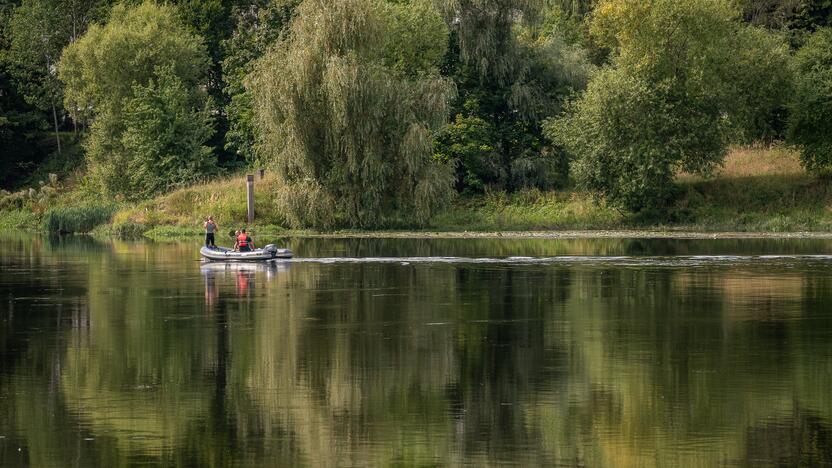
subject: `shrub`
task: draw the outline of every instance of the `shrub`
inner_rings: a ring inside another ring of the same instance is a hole
[[[721,133],[720,114],[714,104],[708,100],[687,95],[671,82],[658,86],[630,75],[621,69],[606,69],[592,82],[584,96],[575,104],[570,115],[553,122],[548,129],[549,135],[575,157],[573,170],[577,181],[585,188],[601,195],[612,205],[634,212],[662,210],[667,207],[675,192],[674,177],[679,170],[706,174],[723,159],[726,150]]]
[[[113,215],[117,209],[117,205],[113,204],[88,203],[83,205],[59,207],[50,209],[45,212],[42,221],[42,225],[45,230],[52,233],[81,233],[88,232],[100,225],[109,222]]]
[[[803,48],[799,50],[795,57],[795,73],[796,79],[795,94],[790,110],[788,137],[790,141],[801,149],[801,162],[807,170],[816,173],[822,173],[832,171],[832,28],[823,28],[810,37]]]

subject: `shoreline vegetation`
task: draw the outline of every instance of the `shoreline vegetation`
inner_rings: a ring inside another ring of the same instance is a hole
[[[729,154],[723,166],[712,178],[707,179],[681,174],[678,183],[680,194],[676,203],[668,213],[654,219],[620,212],[593,200],[591,196],[574,190],[544,192],[533,190],[512,194],[497,192],[471,197],[459,197],[421,226],[409,224],[403,219],[392,219],[384,228],[373,230],[298,230],[288,229],[272,198],[280,183],[273,173],[255,182],[256,222],[250,227],[260,237],[298,237],[503,238],[648,238],[832,238],[832,188],[827,181],[810,175],[801,167],[798,154],[785,147],[775,146],[771,148],[735,148]],[[56,199],[44,213],[25,210],[4,211],[0,217],[0,228],[55,231],[57,226],[76,226],[65,231],[89,232],[93,235],[164,240],[195,238],[202,235],[201,219],[210,214],[219,221],[221,232],[244,225],[246,216],[245,175],[237,175],[213,182],[191,186],[140,203],[111,205],[95,210],[85,206],[76,190],[70,190]],[[80,217],[84,220],[62,219]]]
[[[832,7],[805,0],[761,8],[761,0],[580,0],[541,2],[494,0],[473,2],[406,0],[234,0],[220,2],[19,0],[0,10],[0,148],[7,148],[0,176],[0,228],[132,238],[174,239],[201,235],[204,217],[212,215],[226,231],[241,227],[246,219],[245,173],[266,168],[266,177],[255,181],[255,223],[246,227],[261,235],[475,235],[550,236],[614,233],[832,233]]]

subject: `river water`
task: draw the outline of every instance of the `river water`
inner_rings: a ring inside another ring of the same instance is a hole
[[[832,240],[708,240],[286,239],[281,242],[297,252],[298,260],[265,265],[203,264],[198,259],[198,243],[102,242],[84,237],[46,238],[1,234],[0,239],[0,466],[487,466],[491,465],[598,466],[820,466],[832,464]]]

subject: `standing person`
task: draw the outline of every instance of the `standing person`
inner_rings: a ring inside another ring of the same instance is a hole
[[[204,223],[205,233],[205,243],[206,247],[215,247],[215,233],[218,227],[214,220],[212,216],[209,216]]]

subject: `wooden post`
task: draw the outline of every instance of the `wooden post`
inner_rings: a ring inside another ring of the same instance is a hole
[[[254,175],[249,174],[247,177],[247,196],[248,218],[248,224],[252,224],[254,220]]]
[[[260,168],[258,172],[259,172],[259,180],[263,180],[265,176],[265,169]]]

